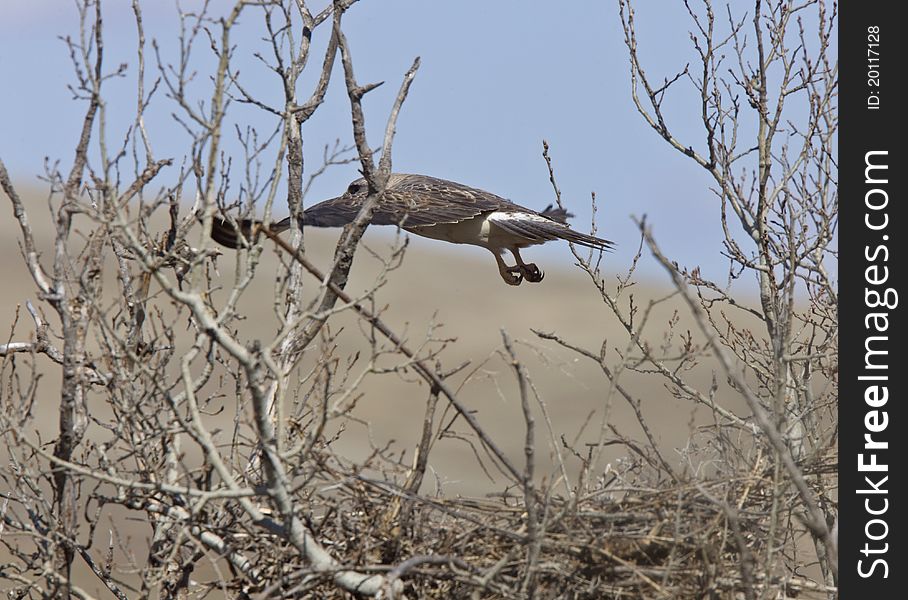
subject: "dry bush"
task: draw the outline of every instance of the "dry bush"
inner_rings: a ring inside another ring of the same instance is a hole
[[[836,291],[829,267],[836,224],[834,143],[836,71],[827,54],[835,19],[822,2],[764,4],[756,0],[752,14],[716,16],[709,1],[690,8],[695,64],[654,85],[638,58],[633,7],[620,1],[636,107],[659,136],[712,176],[730,267],[726,282],[713,282],[665,257],[642,220],[640,250],[625,274],[613,280],[600,273],[598,255],[575,255],[601,296],[603,314],[622,323],[625,336],[590,351],[556,332],[536,332],[543,343],[564,347],[601,368],[603,410],[587,424],[593,443],[572,442],[553,429],[543,401],[512,337],[502,331],[501,357],[510,367],[523,419],[524,454],[510,457],[464,402],[455,381],[470,370],[444,362],[449,343],[431,328],[415,346],[383,320],[374,295],[405,255],[405,242],[389,248],[373,288],[355,297],[344,290],[358,244],[390,174],[394,126],[420,62],[404,74],[376,162],[366,141],[362,97],[377,86],[356,81],[342,16],[355,3],[341,0],[313,15],[302,0],[240,1],[222,16],[206,3],[199,13],[180,12],[179,62],[169,63],[144,40],[140,3],[132,2],[138,34],[136,121],[115,147],[106,139],[104,82],[122,71],[105,67],[100,3],[82,0],[80,35],[69,42],[86,114],[73,165],[66,174],[51,164],[46,175],[55,229],[53,248],[39,248],[24,204],[1,162],[0,181],[18,219],[23,255],[40,301],[27,305],[32,333],[23,337],[24,313],[3,351],[0,429],[6,446],[0,505],[1,582],[11,597],[92,597],[88,585],[115,597],[328,597],[775,598],[809,593],[833,597],[836,583],[835,507]],[[301,212],[308,182],[333,164],[357,159],[372,191],[356,222],[343,230],[330,268],[322,273],[308,260],[297,228],[288,241],[262,236],[237,255],[232,282],[215,270],[220,251],[206,236],[215,216],[269,218],[285,176],[290,214]],[[408,453],[377,446],[364,461],[354,461],[334,449],[358,400],[369,393],[367,375],[391,371],[427,391],[420,443]],[[301,125],[320,108],[339,58],[349,99],[356,151],[326,150],[322,168],[303,168]],[[680,454],[667,456],[640,408],[646,399],[625,383],[632,373],[658,380],[704,416]],[[492,499],[451,498],[435,494],[427,477],[429,455],[440,438],[460,438],[475,450],[477,477],[491,476],[504,491]],[[257,19],[274,53],[263,61],[279,76],[284,104],[270,106],[246,89],[231,62],[231,32],[240,18]],[[241,300],[259,269],[264,248],[276,248],[284,261],[274,284],[275,332],[264,342],[241,335]],[[247,103],[275,116],[275,134],[242,133],[247,159],[239,178],[222,154],[225,115],[233,103]],[[183,161],[157,158],[142,116],[151,102],[167,102],[192,138]],[[676,138],[661,108],[684,85],[701,99],[704,137],[695,144]],[[676,289],[663,298],[639,305],[633,294],[636,265],[646,252],[666,268]],[[56,431],[43,430],[35,390],[50,364],[61,373]],[[345,356],[330,323],[342,312],[357,315],[369,352]],[[652,320],[656,307],[682,298],[700,330]],[[195,53],[207,50],[215,59],[204,103],[191,94]],[[635,411],[643,436],[637,440],[614,427],[610,410],[617,399]],[[699,390],[687,377],[698,364],[713,371],[713,385]],[[557,458],[558,476],[540,478],[535,465],[545,452]],[[758,283],[759,300],[753,304],[735,283],[749,276]],[[324,57],[309,56],[312,35],[331,38]],[[147,529],[147,541],[125,535],[122,524],[137,520]],[[625,449],[626,459],[604,465],[603,452],[614,445]],[[314,89],[299,95],[304,70],[317,69]],[[554,197],[562,202],[546,146]]]

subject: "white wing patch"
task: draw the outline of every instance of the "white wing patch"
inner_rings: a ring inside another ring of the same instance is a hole
[[[526,212],[504,211],[493,211],[488,217],[489,221],[496,222],[521,221],[525,222],[529,221],[550,224],[556,223],[551,219],[537,214]]]

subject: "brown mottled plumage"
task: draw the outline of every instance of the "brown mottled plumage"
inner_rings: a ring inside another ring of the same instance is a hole
[[[537,212],[485,191],[442,179],[422,175],[392,174],[382,197],[375,209],[371,223],[377,225],[397,225],[414,234],[455,243],[478,245],[493,251],[503,280],[510,285],[518,285],[525,279],[530,282],[540,282],[544,276],[535,264],[522,262],[519,249],[557,239],[604,251],[612,246],[612,242],[572,230],[567,224],[567,217],[572,216],[562,209],[554,209],[550,206],[541,212]],[[366,179],[360,178],[350,184],[343,195],[317,204],[305,210],[300,225],[323,227],[339,227],[349,224],[355,219],[368,195]],[[216,218],[211,235],[216,241],[231,248],[238,248],[261,223],[246,221],[239,223],[239,230],[231,221]],[[270,225],[271,231],[280,232],[290,228],[289,217]],[[507,266],[500,255],[508,249],[516,259],[516,266]]]

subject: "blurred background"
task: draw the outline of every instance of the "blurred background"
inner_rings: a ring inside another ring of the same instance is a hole
[[[618,243],[601,263],[610,283],[631,266],[640,238],[631,216],[646,215],[666,255],[720,282],[726,279],[718,205],[705,175],[690,160],[671,149],[639,117],[631,99],[628,60],[616,2],[432,2],[393,0],[357,3],[343,19],[359,83],[387,82],[365,97],[367,133],[374,148],[380,146],[386,119],[403,75],[417,55],[423,61],[399,119],[393,157],[395,171],[429,174],[480,187],[537,210],[555,201],[542,153],[542,139],[548,140],[559,185],[576,229],[590,231],[591,193],[596,192],[598,234]],[[513,336],[553,420],[552,441],[560,436],[580,446],[596,438],[605,422],[632,438],[643,436],[630,407],[610,394],[609,383],[595,363],[537,338],[530,329],[556,333],[567,341],[597,353],[605,342],[612,362],[627,345],[627,337],[587,275],[576,267],[567,244],[553,243],[523,253],[547,272],[544,283],[510,288],[500,280],[493,258],[484,250],[413,237],[403,264],[376,295],[386,322],[417,347],[432,323],[444,325],[433,335],[458,340],[441,355],[446,368],[471,361],[457,381],[468,404],[512,457],[522,456],[522,418],[512,375],[501,355],[501,329]],[[8,0],[0,26],[0,71],[9,91],[0,96],[0,152],[16,184],[25,191],[32,221],[49,253],[52,231],[40,178],[47,160],[68,169],[84,113],[84,101],[72,98],[73,66],[61,36],[78,36],[78,12],[72,4],[55,0]],[[411,449],[416,442],[427,392],[404,374],[371,375],[349,430],[336,446],[354,461],[389,443]],[[124,75],[106,81],[108,144],[117,149],[134,120],[136,104],[136,29],[130,2],[105,2],[105,62],[111,72],[125,63]],[[693,58],[686,11],[680,2],[641,6],[637,16],[641,55],[654,82],[672,76]],[[633,390],[668,457],[688,443],[697,410],[673,398],[662,379],[625,372],[623,382]],[[325,102],[303,128],[307,177],[322,165],[325,146],[353,144],[349,105],[339,60]],[[241,84],[265,103],[282,104],[280,81],[257,56],[271,57],[258,11],[249,11],[232,35]],[[144,117],[156,158],[174,157],[174,165],[155,180],[156,186],[175,182],[191,138],[174,118],[174,105],[161,85]],[[145,87],[150,91],[158,71],[154,42],[163,65],[173,64],[179,56],[180,34],[175,2],[147,2],[142,5],[147,42]],[[449,441],[433,452],[433,467],[445,491],[476,494],[496,487],[476,472],[470,447]],[[275,330],[273,274],[279,267],[272,252],[266,252],[266,263],[243,300],[248,322],[240,332],[250,338],[268,338]],[[236,102],[228,109],[223,148],[235,165],[234,193],[238,193],[244,157],[237,133],[255,127],[261,141],[275,129],[278,118],[258,108]],[[702,137],[698,98],[691,84],[680,84],[666,101],[665,110],[676,135],[697,147]],[[0,289],[0,321],[8,327],[35,290],[21,261],[7,260],[3,266],[8,285]],[[639,305],[666,296],[670,280],[653,259],[643,256],[632,291]],[[306,204],[337,195],[357,176],[358,163],[333,167],[313,183]],[[659,304],[645,333],[658,344],[679,309],[678,332],[694,327],[678,299]],[[214,60],[206,43],[192,49],[198,72],[188,95],[207,101]],[[361,249],[347,289],[356,295],[371,287],[382,263]],[[328,23],[313,34],[313,54],[299,93],[305,99],[313,89],[330,32]],[[352,355],[366,346],[357,320],[341,317],[332,324],[342,350]],[[319,266],[328,266],[337,230],[307,230],[307,249]],[[365,245],[383,256],[396,235],[391,228],[369,228]],[[19,235],[12,218],[3,217],[2,253],[13,258]],[[686,374],[697,389],[708,390],[714,373],[705,367]],[[52,368],[41,385],[52,407],[58,369]],[[219,260],[225,286],[232,284],[233,255]],[[27,337],[33,323],[22,315],[13,338]],[[554,455],[549,453],[542,474],[554,474]],[[619,459],[627,451],[616,445],[608,455]],[[281,217],[288,211],[278,199],[274,211]],[[198,4],[188,0],[179,5],[189,11]],[[212,15],[229,7],[211,4]]]

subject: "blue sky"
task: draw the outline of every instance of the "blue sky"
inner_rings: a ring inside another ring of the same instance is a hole
[[[570,2],[363,0],[347,13],[345,25],[359,82],[387,81],[365,98],[370,143],[379,146],[386,117],[403,75],[417,54],[423,62],[400,117],[393,155],[395,171],[430,174],[482,188],[538,210],[554,200],[541,152],[541,139],[548,139],[565,202],[576,215],[574,226],[589,231],[591,190],[597,193],[599,234],[617,242],[618,248],[607,260],[616,272],[627,267],[637,247],[637,232],[629,216],[646,214],[665,252],[683,265],[701,266],[704,274],[723,282],[728,263],[720,256],[719,204],[709,189],[709,178],[690,161],[667,146],[640,118],[631,102],[627,53],[615,2],[585,0]],[[74,3],[58,0],[5,0],[0,29],[0,74],[7,90],[0,98],[0,155],[21,185],[38,183],[46,155],[68,165],[83,116],[84,102],[74,101],[66,86],[74,80],[66,46],[57,37],[78,32]],[[662,80],[695,59],[688,36],[689,22],[681,2],[646,2],[636,11],[641,53],[653,80]],[[127,77],[108,81],[111,141],[120,140],[132,121],[135,104],[135,28],[127,0],[111,0],[105,6],[107,69],[126,62]],[[318,166],[325,143],[352,141],[348,101],[338,69],[324,105],[303,128],[308,171]],[[251,9],[233,36],[243,86],[277,102],[281,92],[278,80],[253,55],[264,50],[260,11]],[[179,166],[188,137],[172,119],[173,104],[160,93],[145,119],[157,157],[173,157]],[[669,119],[678,136],[696,146],[703,143],[697,100],[689,84],[667,99]],[[158,0],[143,3],[147,38],[157,38],[167,58],[174,59],[177,42],[175,2]],[[242,156],[231,123],[256,126],[264,136],[273,126],[273,117],[246,106],[233,105],[225,148],[241,163]],[[356,164],[332,170],[313,187],[308,204],[338,194],[356,175]],[[311,72],[301,80],[300,96],[308,97],[330,32],[328,25],[315,31]],[[206,66],[213,63],[204,42],[195,49],[200,73],[193,91],[201,97],[208,93]],[[572,259],[565,244],[536,249],[566,263]],[[652,261],[645,261],[640,272],[649,278],[665,278]],[[155,78],[154,63],[148,56],[147,86]],[[233,3],[213,1],[214,13]],[[173,182],[178,166],[162,177]]]

